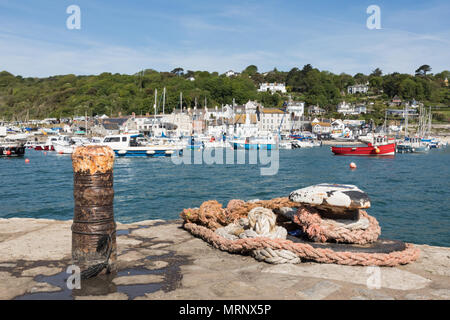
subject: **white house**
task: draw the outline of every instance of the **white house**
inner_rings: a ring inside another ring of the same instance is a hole
[[[291,126],[290,119],[289,115],[279,109],[273,108],[265,108],[261,109],[259,123],[259,130],[262,131],[277,132],[280,128],[280,131],[289,131]]]
[[[337,112],[346,115],[350,114],[354,114],[355,111],[353,106],[352,106],[344,101],[340,103],[339,103],[337,107]]]
[[[344,128],[345,130],[345,125],[343,121],[339,119],[336,120],[335,120],[331,123],[331,127],[332,133],[336,133],[343,132]]]
[[[344,101],[340,103],[339,103],[337,107],[337,111],[338,113],[342,113],[344,115],[356,115],[364,113],[364,114],[367,113],[367,109],[365,105],[357,105],[359,106],[350,105]]]
[[[145,116],[140,116],[134,117],[134,121],[135,121],[137,128],[138,131],[143,132],[147,132],[151,131],[153,124],[156,123],[156,117],[155,116],[151,116],[148,114]],[[159,120],[160,118],[159,116],[157,119]]]
[[[327,122],[320,122],[316,119],[314,119],[311,123],[312,129],[312,133],[317,134],[323,134],[330,133],[331,131],[331,124]]]
[[[278,92],[287,93],[286,88],[284,83],[261,83],[259,88],[258,91],[261,92],[265,92],[270,91],[271,93]]]
[[[356,114],[365,114],[367,113],[367,109],[365,105],[359,105],[354,108],[355,115]]]
[[[361,126],[365,124],[365,120],[355,120],[345,119],[344,121],[343,119],[343,123],[347,126],[351,126],[353,127],[357,126]]]
[[[239,75],[239,73],[232,70],[227,71],[225,74],[227,77],[230,77]]]
[[[347,89],[347,91],[349,94],[362,93],[367,93],[369,89],[368,83],[364,84],[359,84],[351,86],[350,85]]]
[[[287,109],[286,109],[288,113],[292,115],[292,114],[296,117],[302,117],[304,113],[304,109],[305,103],[303,102],[292,102],[288,104]]]
[[[92,133],[100,135],[110,135],[114,134],[125,133],[138,130],[136,122],[134,117],[128,117],[108,118],[109,119],[96,120],[96,124],[93,126],[91,128]]]
[[[205,120],[212,119],[219,119],[223,118],[228,119],[232,118],[233,112],[232,107],[228,105],[224,105],[226,106],[220,107],[216,106],[215,108],[210,108],[206,110],[205,119]]]
[[[308,109],[308,113],[311,115],[320,115],[325,113],[326,111],[322,108],[318,107],[320,106],[314,105],[313,106],[309,106]]]
[[[169,115],[164,115],[161,117],[161,121],[167,123],[171,123],[177,126],[177,135],[183,135],[187,136],[191,134],[193,129],[193,122],[190,115],[186,113],[179,110],[175,110]]]
[[[245,111],[248,113],[256,113],[256,111],[258,108],[258,106],[260,110],[264,107],[259,103],[258,102],[249,100],[244,106],[245,106]]]

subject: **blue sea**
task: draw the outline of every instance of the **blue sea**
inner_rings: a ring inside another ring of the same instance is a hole
[[[382,229],[382,237],[429,245],[450,246],[450,148],[433,150],[426,154],[397,154],[391,158],[334,156],[328,146],[318,148],[287,150],[279,150],[279,169],[276,175],[261,176],[261,165],[247,164],[210,165],[204,164],[174,164],[170,158],[120,158],[115,160],[114,177],[115,198],[114,203],[114,213],[117,221],[126,223],[150,219],[177,219],[183,208],[197,207],[204,201],[214,198],[225,205],[231,199],[267,199],[288,195],[293,190],[315,184],[326,183],[354,184],[369,194],[373,206],[367,211],[378,219]],[[0,158],[0,218],[44,218],[66,220],[73,218],[73,176],[70,155],[60,155],[50,152],[27,150],[25,157],[31,161],[27,164],[23,158]],[[349,170],[350,161],[356,163],[357,170]]]

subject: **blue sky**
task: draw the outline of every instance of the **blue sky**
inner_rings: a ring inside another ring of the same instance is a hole
[[[429,64],[435,72],[450,69],[450,2],[446,0],[416,1],[343,0],[339,1],[263,0],[256,1],[214,0],[175,0],[157,1],[147,0],[109,1],[79,0],[0,0],[0,69],[24,76],[45,76],[61,74],[98,74],[102,72],[115,72],[131,74],[146,68],[167,71],[180,66],[187,70],[203,70],[224,72],[230,69],[240,71],[250,64],[256,64],[261,72],[275,68],[286,71],[309,63],[320,69],[338,73],[344,72],[352,74],[359,72],[369,73],[378,66],[386,73],[397,72],[413,73],[421,64]],[[66,29],[66,8],[74,3],[81,8],[81,30]],[[368,30],[366,8],[373,3],[381,8],[381,30]]]

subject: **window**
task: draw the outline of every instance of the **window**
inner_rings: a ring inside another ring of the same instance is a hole
[[[108,137],[104,139],[104,141],[105,143],[110,142],[120,142],[120,137]]]
[[[127,141],[127,137],[122,137],[122,142],[126,142]]]

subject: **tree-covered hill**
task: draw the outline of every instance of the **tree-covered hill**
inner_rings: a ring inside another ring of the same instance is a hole
[[[404,99],[414,99],[432,104],[450,105],[450,90],[444,80],[450,77],[450,71],[444,71],[434,75],[430,73],[431,67],[425,65],[416,70],[416,76],[396,73],[383,75],[381,69],[376,69],[369,76],[359,73],[353,76],[344,73],[338,75],[325,71],[321,71],[306,64],[302,69],[294,68],[287,73],[275,69],[266,73],[259,73],[257,67],[252,65],[236,76],[229,77],[205,71],[186,71],[178,67],[170,72],[159,72],[149,69],[132,75],[104,73],[90,76],[61,75],[44,78],[27,78],[13,75],[5,71],[0,72],[0,119],[24,119],[27,114],[31,118],[60,117],[89,114],[106,114],[111,115],[136,113],[137,114],[153,113],[154,93],[158,90],[157,103],[161,112],[162,90],[166,86],[166,113],[179,107],[179,94],[183,91],[183,107],[193,107],[196,100],[199,107],[203,107],[206,99],[208,107],[224,104],[231,104],[234,98],[237,104],[242,104],[250,100],[258,100],[268,107],[281,106],[288,97],[266,92],[256,92],[260,82],[278,82],[285,83],[292,98],[304,100],[308,105],[317,104],[331,111],[341,100],[360,99],[359,95],[346,97],[346,89],[349,85],[370,82],[370,94],[376,94],[386,101],[396,95]]]

